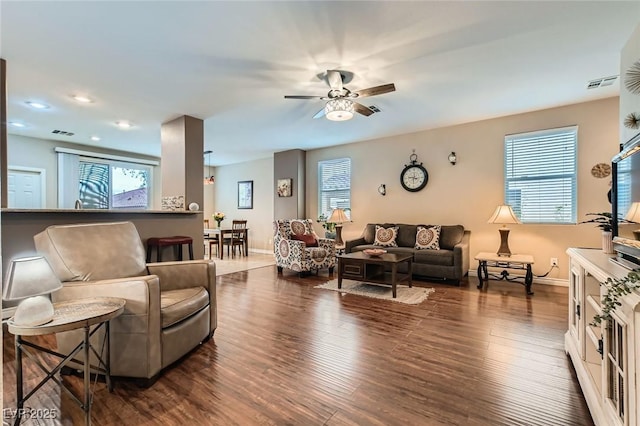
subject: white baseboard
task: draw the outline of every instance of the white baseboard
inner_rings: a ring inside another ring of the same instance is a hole
[[[263,254],[274,254],[274,253],[273,249],[269,250],[265,249],[250,249],[249,252],[253,252]]]
[[[548,285],[564,287],[569,287],[569,283],[568,279],[564,279],[543,277],[536,277],[534,274],[533,283],[536,284]],[[477,269],[469,270],[469,277],[477,277]],[[524,275],[520,274],[514,274],[510,273],[508,277],[519,277],[524,278]]]

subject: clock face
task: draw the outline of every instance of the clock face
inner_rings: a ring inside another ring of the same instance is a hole
[[[401,183],[404,189],[408,191],[415,192],[420,190],[424,188],[428,181],[428,174],[426,169],[421,165],[407,165],[403,170],[400,177]]]
[[[611,167],[609,164],[605,163],[598,163],[591,169],[591,173],[593,177],[600,178],[604,178],[610,175],[611,173]]]

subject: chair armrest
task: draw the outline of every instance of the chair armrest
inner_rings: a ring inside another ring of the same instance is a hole
[[[351,253],[353,247],[366,244],[364,237],[362,237],[357,239],[345,241],[345,253]]]
[[[331,239],[323,238],[319,238],[317,239],[318,243],[318,247],[323,248],[327,250],[332,254],[332,252],[335,256],[335,240]]]
[[[199,286],[205,287],[210,292],[215,293],[216,276],[215,263],[213,260],[193,260],[189,261],[177,261],[154,263],[148,263],[147,268],[150,273],[159,277],[161,291],[189,288]]]

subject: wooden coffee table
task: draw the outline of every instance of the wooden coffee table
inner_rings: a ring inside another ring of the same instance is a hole
[[[397,284],[404,281],[408,281],[408,286],[412,287],[412,262],[413,256],[409,254],[386,253],[379,256],[371,256],[367,255],[362,252],[356,252],[338,256],[338,288],[341,288],[343,278],[361,281],[369,283],[391,285],[392,289],[392,297],[396,299],[396,288]],[[398,265],[404,262],[408,262],[408,273],[398,273]],[[387,266],[391,266],[391,272],[386,272]]]

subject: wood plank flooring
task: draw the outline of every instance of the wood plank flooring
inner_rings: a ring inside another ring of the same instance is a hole
[[[487,290],[478,291],[474,277],[459,288],[448,284],[418,283],[436,289],[423,304],[413,306],[312,288],[329,280],[325,273],[300,279],[290,272],[278,277],[275,265],[218,277],[218,328],[214,337],[165,372],[151,388],[143,389],[130,382],[117,381],[114,393],[108,393],[104,383],[97,382],[92,413],[93,425],[550,425],[593,425],[568,357],[563,351],[563,335],[567,327],[567,289],[534,284],[535,295],[527,298],[521,285],[491,281]],[[83,411],[53,383],[45,385],[28,403],[29,408],[59,408],[60,414],[56,420],[27,421],[22,424],[82,425]],[[15,407],[15,379],[13,337],[4,329],[3,345],[4,407]],[[29,390],[41,373],[29,362],[25,377]],[[65,376],[64,380],[80,391],[83,379]],[[38,340],[55,346],[55,340],[48,337]]]

